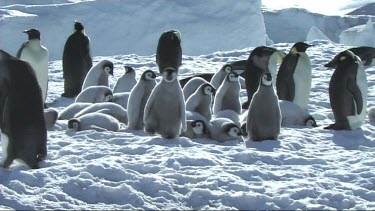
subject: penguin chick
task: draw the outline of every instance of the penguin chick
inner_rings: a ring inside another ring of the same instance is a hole
[[[292,102],[283,100],[279,100],[280,109],[281,111],[281,115],[282,119],[281,126],[285,127],[292,126],[300,126],[317,127],[317,125],[315,119],[305,110],[296,104]]]
[[[215,114],[220,111],[228,109],[233,110],[239,114],[240,114],[242,110],[241,106],[240,97],[240,84],[238,80],[239,75],[234,72],[230,72],[226,77],[225,81],[221,84],[216,93],[214,100],[213,109],[213,113]]]
[[[101,113],[88,113],[86,114],[81,116],[77,118],[73,118],[68,121],[68,128],[76,131],[89,130],[95,130],[101,132],[106,131],[110,131],[117,132],[120,128],[120,122],[115,118],[109,115]]]
[[[59,113],[58,120],[68,120],[74,117],[74,115],[83,109],[92,105],[92,103],[76,102],[78,103],[73,103],[66,107]]]
[[[91,68],[87,74],[84,81],[82,86],[82,90],[83,90],[91,86],[109,86],[108,78],[109,74],[113,76],[113,72],[114,66],[112,62],[108,60],[102,60]]]
[[[115,103],[111,102],[104,102],[100,103],[96,103],[91,105],[77,113],[74,117],[75,118],[79,117],[88,113],[102,113],[107,114],[117,119],[121,122],[125,124],[128,124],[128,118],[126,109],[125,109],[121,106]]]
[[[187,100],[198,88],[200,86],[203,84],[210,84],[205,79],[198,77],[194,77],[196,78],[193,78],[186,83],[183,89],[183,92],[185,100]]]
[[[128,115],[129,121],[128,128],[135,130],[144,130],[143,116],[144,118],[144,109],[147,101],[150,95],[156,84],[155,80],[156,76],[155,72],[151,70],[146,70],[142,75],[140,79],[131,91],[129,96],[128,103]]]
[[[128,66],[124,66],[125,70],[125,72],[117,81],[113,89],[113,93],[130,92],[132,88],[136,85],[137,82],[135,77],[136,75],[135,71],[132,67]]]
[[[84,102],[93,103],[108,102],[112,102],[113,98],[113,95],[111,89],[108,88],[110,87],[104,86],[91,86],[85,89],[76,97],[75,102]]]
[[[232,121],[230,119],[224,118],[216,118],[211,120],[209,126],[208,126],[210,137],[210,138],[219,142],[224,142],[230,140],[234,140],[243,141],[242,136],[241,128]]]
[[[187,128],[186,132],[181,132],[181,136],[187,137],[191,139],[202,138],[208,138],[208,130],[207,126],[205,122],[201,120],[187,120]]]
[[[212,96],[215,95],[215,88],[210,84],[205,84],[199,85],[199,88],[187,99],[186,104],[186,110],[199,113],[205,117],[208,121],[211,119],[212,113],[211,107],[212,101]]]

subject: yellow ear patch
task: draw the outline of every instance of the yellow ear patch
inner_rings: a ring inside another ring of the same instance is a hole
[[[346,56],[342,56],[341,58],[340,56],[340,61],[344,61],[346,58]]]

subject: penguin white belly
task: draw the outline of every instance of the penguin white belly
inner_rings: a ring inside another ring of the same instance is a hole
[[[295,93],[293,102],[300,106],[303,109],[307,110],[308,108],[309,99],[311,87],[311,73],[312,75],[310,60],[307,55],[308,54],[302,53],[300,53],[300,56],[297,62],[297,63],[294,74],[293,73],[293,78],[295,86]]]
[[[47,93],[48,77],[48,59],[49,61],[48,55],[48,51],[44,49],[42,49],[38,52],[32,52],[28,49],[24,49],[22,52],[20,59],[29,62],[32,67],[33,68],[38,82],[40,86],[41,87],[43,100],[47,99],[46,98]]]
[[[1,165],[3,165],[8,156],[8,150],[9,142],[9,138],[6,134],[2,133],[1,132],[1,136],[2,150],[2,158]]]
[[[366,74],[362,65],[360,64],[357,70],[356,82],[361,92],[363,104],[362,110],[360,114],[347,117],[349,124],[350,128],[353,130],[355,130],[359,128],[363,123],[366,115],[367,101],[367,92],[368,88]],[[357,107],[357,106],[354,100],[355,107]]]

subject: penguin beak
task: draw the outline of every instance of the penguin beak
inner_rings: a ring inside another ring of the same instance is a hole
[[[336,67],[336,62],[333,60],[323,66],[327,67],[325,68],[332,69]]]

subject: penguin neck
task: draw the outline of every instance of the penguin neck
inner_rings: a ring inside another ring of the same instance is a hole
[[[35,49],[40,49],[41,47],[41,41],[38,39],[31,39],[33,40],[28,40],[28,46],[30,46],[30,48]]]

